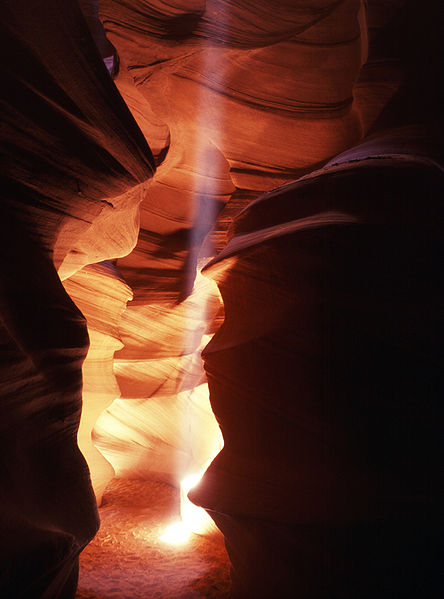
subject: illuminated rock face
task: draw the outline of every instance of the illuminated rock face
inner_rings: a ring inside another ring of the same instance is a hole
[[[225,231],[234,214],[259,193],[289,181],[354,143],[362,134],[361,121],[351,94],[365,53],[364,19],[359,1],[313,2],[307,9],[292,3],[236,3],[228,2],[186,3],[100,2],[101,16],[110,39],[119,51],[121,70],[116,83],[149,142],[153,139],[157,160],[162,162],[141,206],[141,231],[136,249],[117,266],[135,294],[119,325],[124,348],[116,354],[115,369],[122,398],[111,407],[96,429],[97,441],[121,473],[138,472],[177,481],[189,461],[190,444],[176,428],[186,427],[186,418],[178,408],[177,393],[192,388],[203,377],[198,365],[196,372],[188,373],[191,354],[199,351],[204,334],[211,333],[220,300],[197,281],[193,289],[196,268],[226,244]],[[221,213],[214,235],[206,236]],[[169,420],[175,423],[168,434],[164,426]],[[207,429],[212,431],[213,421],[209,413]],[[187,300],[175,305],[191,293]]]
[[[74,593],[77,555],[97,529],[97,514],[90,480],[75,437],[88,461],[97,500],[112,474],[166,479],[176,485],[184,475],[198,471],[221,446],[220,432],[209,406],[200,352],[226,318],[204,353],[212,403],[226,445],[191,496],[210,511],[225,536],[232,563],[234,594],[239,597],[384,597],[390,583],[418,598],[417,580],[433,581],[434,523],[439,499],[436,489],[439,379],[436,355],[440,355],[438,265],[441,246],[439,192],[441,151],[431,134],[440,130],[422,122],[433,117],[437,105],[427,44],[418,43],[403,54],[402,21],[391,21],[403,2],[370,2],[365,12],[359,0],[261,1],[208,0],[161,2],[103,0],[99,7],[109,38],[120,54],[120,70],[116,83],[132,117],[100,61],[109,51],[92,2],[81,1],[99,48],[98,54],[75,3],[45,0],[33,8],[23,1],[7,1],[3,35],[11,50],[6,67],[8,179],[2,213],[2,387],[7,402],[2,431],[8,497],[2,498],[2,527],[6,541],[2,575],[14,596],[27,587],[33,596],[68,597]],[[223,250],[202,275],[196,273],[218,250]],[[413,67],[402,72],[406,56]]]
[[[136,298],[121,321],[125,347],[116,358],[116,371],[123,396],[99,422],[100,447],[125,471],[149,476],[177,474],[177,457],[171,462],[165,449],[166,439],[180,452],[185,445],[177,431],[180,402],[171,400],[178,346],[188,338],[179,328],[184,309],[171,304],[189,290],[198,249],[212,219],[224,203],[212,240],[220,250],[226,245],[225,231],[237,213],[259,194],[311,172],[342,151],[352,149],[313,177],[265,197],[235,221],[232,241],[207,273],[219,283],[227,314],[224,324],[204,353],[212,403],[226,443],[192,498],[210,510],[225,536],[233,567],[234,592],[238,597],[313,596],[384,596],[392,583],[410,593],[409,583],[423,579],[425,570],[413,567],[416,545],[428,543],[430,563],[437,543],[433,531],[438,503],[436,489],[426,491],[426,480],[436,480],[436,463],[438,431],[433,426],[438,394],[430,394],[431,407],[420,416],[422,394],[412,380],[438,379],[437,370],[415,360],[416,344],[397,352],[403,329],[409,328],[409,301],[415,301],[419,313],[438,315],[434,306],[415,299],[393,305],[391,295],[415,296],[409,284],[412,253],[418,256],[416,275],[424,271],[432,298],[436,295],[431,256],[440,254],[436,231],[428,242],[429,231],[414,197],[431,188],[429,221],[438,220],[439,175],[433,164],[440,154],[425,128],[401,128],[385,136],[384,125],[419,124],[418,111],[387,106],[406,79],[378,35],[401,4],[374,5],[368,14],[370,40],[378,41],[366,64],[367,24],[358,2],[313,4],[304,12],[296,4],[224,3],[174,4],[102,2],[104,23],[135,83],[139,96],[131,92],[137,116],[145,102],[159,122],[139,121],[149,140],[151,127],[156,141],[162,125],[169,152],[142,207],[142,232],[135,251],[118,265],[133,287]],[[397,221],[408,189],[412,218],[401,235]],[[439,336],[421,340],[429,358],[439,353]],[[404,392],[412,401],[400,426],[397,399]],[[384,583],[384,572],[402,538],[401,558]],[[424,503],[410,500],[419,495],[429,505],[430,520],[423,520]],[[415,434],[425,442],[418,453],[409,440]],[[418,533],[406,540],[407,522],[414,521]],[[378,419],[388,403],[392,412],[382,427]],[[376,135],[360,148],[355,144],[370,131]],[[400,385],[396,383],[406,368],[413,374]],[[128,86],[127,74],[119,85],[124,96]],[[193,190],[199,199],[199,210],[193,211]],[[430,461],[426,475],[420,474],[422,461]],[[212,254],[208,239],[200,256]],[[341,296],[354,297],[355,311]],[[176,424],[167,433],[168,412]],[[427,326],[419,318],[415,335]],[[385,201],[378,213],[373,198]],[[125,421],[126,432],[115,427],[117,421]],[[411,245],[414,230],[420,253]],[[386,334],[378,345],[372,335]],[[206,157],[211,144],[215,147],[211,160]],[[379,186],[381,179],[388,182],[383,194]],[[412,577],[401,580],[406,566]],[[374,263],[375,237],[380,245]]]
[[[102,263],[84,267],[64,282],[65,289],[87,320],[90,343],[89,350],[83,365],[83,407],[78,434],[79,448],[87,461],[96,498],[99,504],[107,484],[114,475],[114,469],[92,443],[92,430],[99,416],[121,394],[114,375],[113,360],[115,351],[122,347],[118,329],[120,317],[132,295],[130,290],[123,280],[113,264],[109,262]]]
[[[2,185],[1,220],[1,378],[2,412],[0,438],[2,443],[0,594],[6,597],[70,597],[75,593],[78,554],[97,531],[98,517],[87,466],[76,444],[82,397],[82,366],[89,344],[85,320],[64,289],[56,269],[64,278],[88,263],[129,253],[137,238],[136,210],[154,167],[150,150],[104,68],[76,3],[48,1],[39,3],[7,2],[2,5],[2,38],[9,52],[2,69],[4,100],[2,138],[6,154],[3,161],[6,178]]]

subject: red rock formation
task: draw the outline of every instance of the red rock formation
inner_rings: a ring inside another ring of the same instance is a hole
[[[103,407],[121,395],[100,418],[93,436],[120,476],[160,477],[178,484],[183,474],[201,468],[219,441],[219,429],[210,411],[200,356],[207,339],[221,324],[223,309],[215,285],[195,273],[221,249],[204,272],[219,284],[225,311],[225,321],[204,353],[213,407],[226,444],[191,497],[209,510],[224,534],[233,569],[233,590],[236,597],[433,597],[439,504],[438,472],[442,338],[439,318],[442,289],[438,275],[442,244],[442,140],[437,119],[440,100],[436,57],[439,7],[433,1],[425,12],[415,1],[342,0],[274,1],[200,0],[101,0],[100,12],[109,40],[105,36],[95,1],[80,0],[87,24],[75,2],[6,0],[1,34],[9,51],[4,73],[6,182],[1,210],[2,391],[6,408],[2,422],[4,490],[1,501],[3,544],[1,580],[10,596],[72,597],[75,588],[77,556],[97,528],[97,513],[87,468],[75,442],[80,419],[83,365],[83,414],[79,434],[99,499],[111,469],[90,442],[90,430]],[[117,50],[121,67],[115,79],[121,97],[102,62]],[[84,361],[88,347],[85,317],[92,342],[88,360]],[[95,458],[108,470],[97,477]],[[188,434],[206,428],[205,437]],[[147,188],[156,161],[158,171]]]
[[[439,533],[436,528],[443,499],[439,490],[442,370],[438,356],[442,355],[442,281],[436,276],[442,256],[442,168],[415,144],[415,152],[410,154],[403,131],[403,150],[391,143],[401,132],[377,138],[344,154],[325,168],[258,199],[238,217],[230,243],[205,270],[219,282],[227,318],[204,352],[212,404],[226,443],[191,498],[208,509],[225,536],[233,570],[235,597],[393,597],[393,588],[404,597],[435,589]],[[418,560],[417,547],[423,547],[424,554]]]
[[[113,264],[109,262],[102,263],[84,267],[74,275],[64,281],[64,287],[86,319],[90,341],[90,347],[83,366],[83,406],[78,435],[79,448],[87,461],[96,498],[99,505],[104,491],[109,481],[114,475],[114,469],[92,443],[92,430],[100,414],[121,394],[114,375],[114,352],[123,347],[118,330],[119,321],[128,301],[132,298],[132,294]]]
[[[125,347],[116,356],[117,379],[122,388],[122,399],[109,409],[108,424],[114,431],[108,445],[116,463],[126,471],[146,471],[147,464],[152,464],[154,473],[159,468],[150,448],[155,446],[162,456],[155,430],[160,426],[151,410],[160,401],[163,413],[172,400],[170,419],[178,419],[169,387],[180,389],[184,382],[178,360],[200,347],[202,335],[209,331],[202,327],[200,336],[189,335],[194,326],[186,304],[174,305],[191,291],[197,262],[214,255],[213,243],[225,244],[222,234],[201,244],[223,206],[232,211],[230,197],[236,186],[243,191],[235,196],[234,205],[239,209],[238,197],[249,199],[276,185],[291,180],[315,164],[345,148],[361,136],[361,123],[352,101],[352,88],[364,56],[358,15],[360,3],[354,0],[341,3],[317,2],[307,9],[291,3],[277,6],[240,3],[176,4],[102,1],[101,14],[109,37],[119,52],[122,68],[116,82],[148,139],[158,139],[159,127],[150,123],[156,119],[170,132],[163,142],[169,150],[142,204],[140,237],[135,251],[117,265],[134,292],[134,299],[122,319],[121,332]],[[198,286],[189,299],[198,320],[210,320]],[[134,434],[115,425],[122,417],[122,409],[129,429],[134,416]],[[161,470],[172,471],[174,462],[165,460]],[[133,76],[137,94],[129,86],[127,71]],[[131,437],[136,451],[132,462],[128,442]],[[168,442],[175,447],[180,443],[172,431]],[[100,442],[104,450],[107,444],[102,426]],[[223,230],[226,215],[222,215],[218,231]],[[141,434],[140,421],[150,422]],[[114,426],[111,417],[116,409]]]
[[[4,106],[2,135],[5,179],[2,186],[1,221],[1,257],[2,417],[1,421],[2,467],[1,520],[1,594],[6,597],[69,597],[75,592],[78,553],[94,534],[98,525],[97,512],[86,463],[77,446],[77,430],[80,418],[82,383],[81,367],[89,346],[84,318],[64,290],[57,272],[69,274],[85,264],[129,252],[135,241],[134,215],[146,181],[153,175],[151,152],[112,82],[98,54],[76,3],[47,0],[38,3],[6,2],[2,8],[1,36],[7,50],[2,68]],[[119,231],[119,235],[108,236],[111,228]]]

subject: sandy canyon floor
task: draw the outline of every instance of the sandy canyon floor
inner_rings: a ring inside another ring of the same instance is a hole
[[[221,533],[214,533],[208,536],[192,535],[184,545],[168,545],[159,538],[170,522],[177,519],[179,510],[178,491],[165,483],[139,480],[125,480],[116,478],[108,487],[100,509],[101,527],[96,537],[81,554],[79,584],[76,599],[171,599],[228,598],[230,586],[229,573],[229,563]]]

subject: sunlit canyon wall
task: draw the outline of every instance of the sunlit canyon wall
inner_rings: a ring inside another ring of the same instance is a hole
[[[183,476],[200,471],[221,447],[220,427],[225,445],[190,497],[209,512],[224,535],[232,566],[233,596],[240,598],[435,597],[439,545],[442,367],[442,141],[439,54],[439,4],[389,0],[181,1],[101,0],[99,9],[108,39],[104,37],[95,2],[75,2],[8,0],[3,7],[2,38],[8,51],[4,61],[6,182],[3,186],[1,251],[2,523],[1,582],[11,597],[73,597],[78,554],[98,529],[97,504],[112,476],[156,478],[178,485]],[[102,60],[118,52],[119,70],[113,82]]]

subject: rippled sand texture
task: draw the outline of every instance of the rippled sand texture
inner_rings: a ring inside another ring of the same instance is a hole
[[[82,554],[80,562],[80,578],[76,599],[144,599],[148,598],[171,599],[228,599],[230,586],[228,559],[224,547],[222,534],[218,532],[204,537],[193,534],[188,544],[175,546],[166,544],[159,539],[167,524],[178,515],[178,492],[167,484],[148,481],[115,479],[107,488],[100,511],[101,527],[96,537]]]

